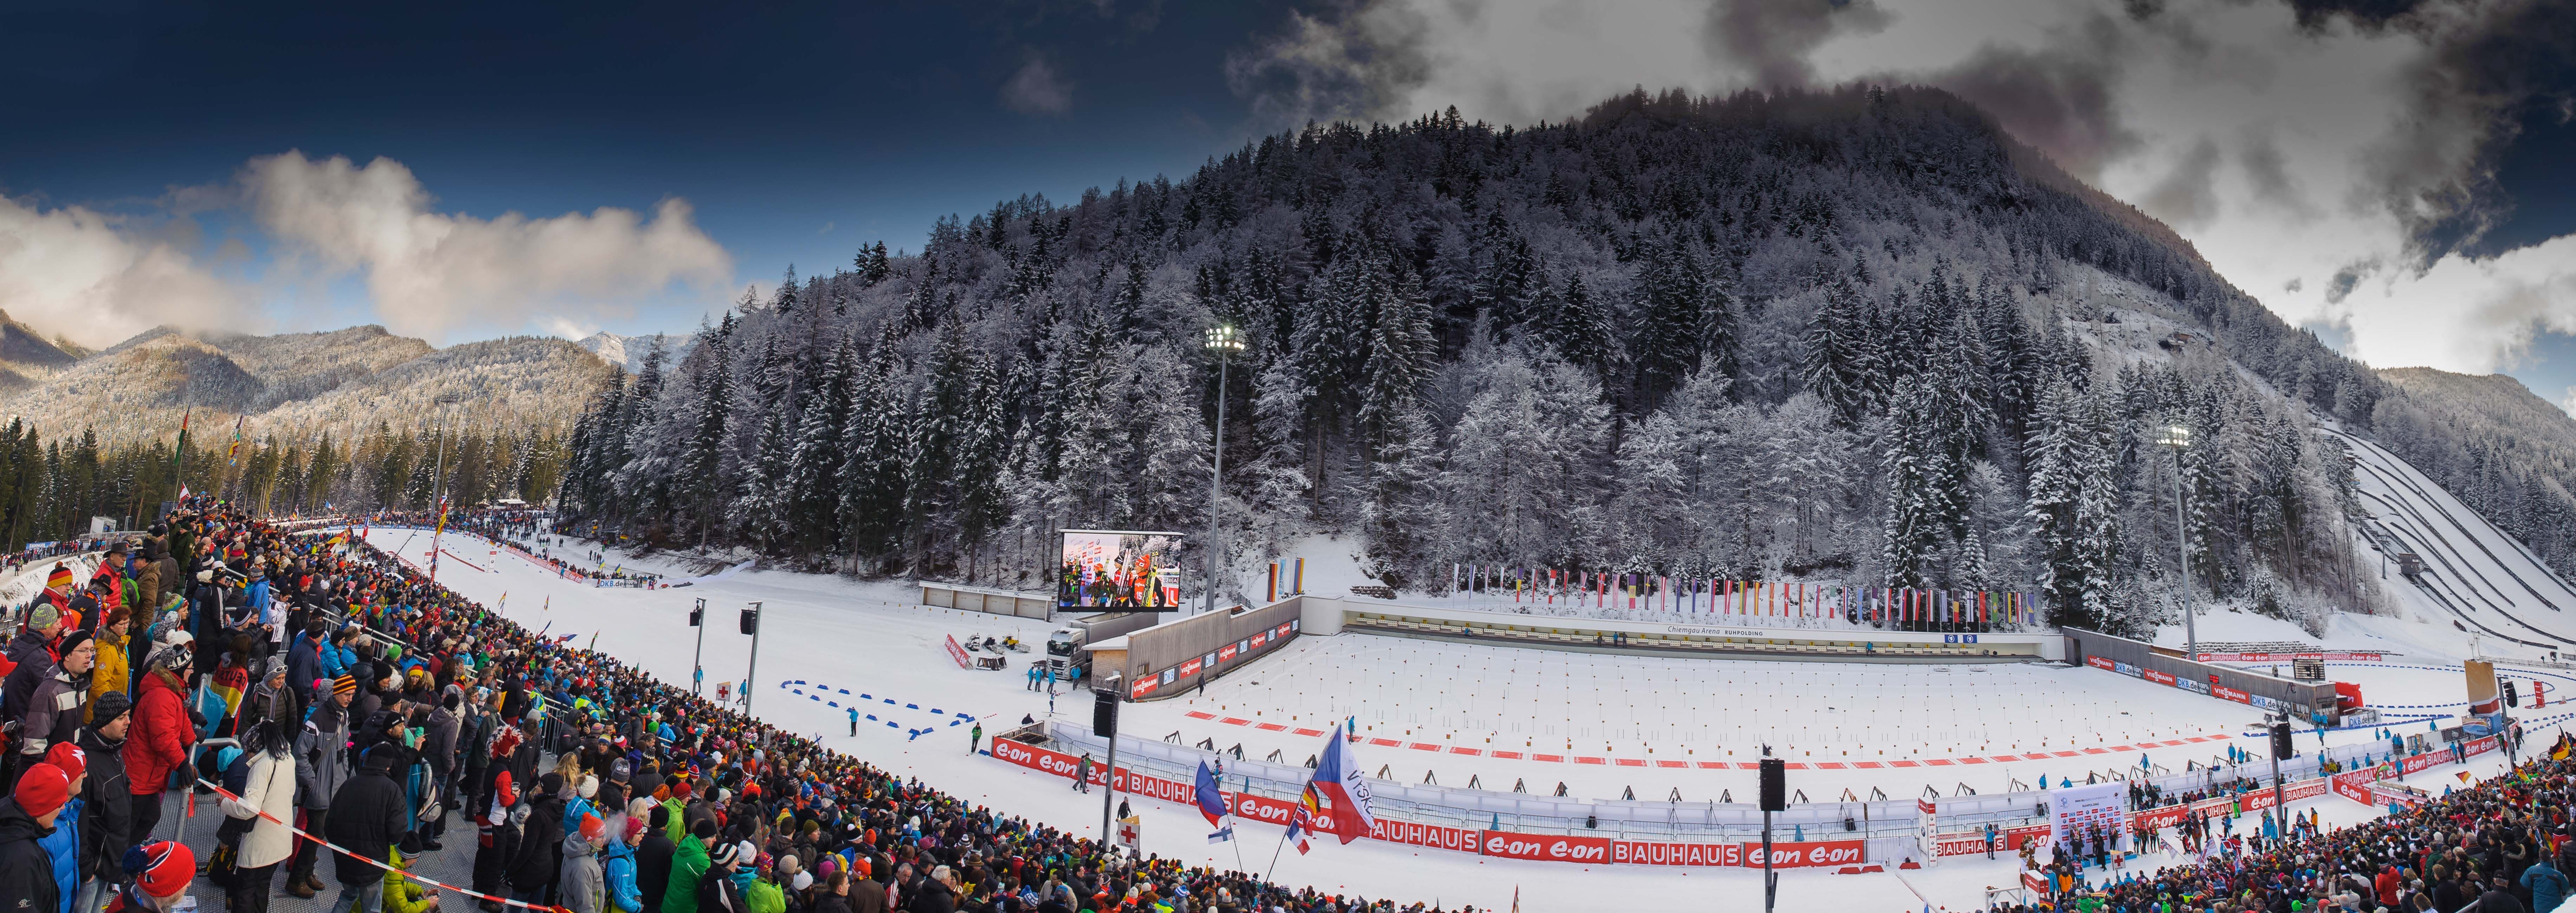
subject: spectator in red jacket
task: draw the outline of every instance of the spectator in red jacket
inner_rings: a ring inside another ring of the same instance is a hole
[[[128,738],[121,752],[134,800],[128,840],[149,842],[161,814],[163,793],[172,772],[185,766],[189,747],[197,736],[186,706],[185,691],[195,646],[184,631],[173,631],[151,654],[148,671],[140,684]]]

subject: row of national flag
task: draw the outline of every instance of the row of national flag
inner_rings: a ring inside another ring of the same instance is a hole
[[[1848,585],[1682,577],[1635,573],[1580,572],[1553,569],[1454,564],[1450,593],[1508,593],[1517,601],[1537,602],[1721,615],[1859,619],[1863,621],[1901,623],[2025,623],[2036,619],[2040,602],[2036,593],[1947,589],[1858,587]]]
[[[1320,820],[1331,820],[1333,830],[1345,844],[1369,833],[1375,825],[1368,786],[1341,726],[1336,726],[1319,756],[1315,770],[1292,810],[1285,839],[1295,844],[1302,855],[1311,849],[1310,839]],[[1234,839],[1230,805],[1221,788],[1221,772],[1202,759],[1196,772],[1194,802],[1215,831],[1208,836],[1210,845]]]

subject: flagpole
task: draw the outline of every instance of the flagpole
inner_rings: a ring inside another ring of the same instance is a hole
[[[1279,842],[1274,849],[1274,856],[1269,865],[1267,874],[1260,876],[1260,880],[1267,880],[1270,874],[1275,874],[1275,867],[1281,853],[1284,849],[1284,845],[1288,835],[1288,831],[1284,829]]]

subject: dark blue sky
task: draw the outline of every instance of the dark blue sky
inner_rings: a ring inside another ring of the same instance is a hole
[[[224,183],[251,157],[297,149],[310,157],[395,158],[410,168],[446,212],[547,216],[611,205],[647,211],[666,195],[688,199],[705,231],[735,255],[740,276],[769,284],[790,261],[807,273],[845,264],[858,245],[876,240],[917,248],[933,219],[1032,191],[1063,199],[1123,177],[1180,174],[1252,134],[1222,75],[1225,53],[1286,15],[1276,4],[1067,5],[867,3],[785,11],[766,4],[611,4],[548,10],[533,4],[311,5],[249,13],[209,6],[64,3],[0,13],[12,52],[0,57],[10,129],[0,131],[0,191],[54,205],[137,206],[169,187]],[[1071,87],[1067,111],[1028,113],[1005,108],[1000,89],[1035,56]]]

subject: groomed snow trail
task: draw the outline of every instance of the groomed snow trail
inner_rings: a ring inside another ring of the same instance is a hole
[[[2016,666],[1942,667],[1763,663],[1567,654],[1352,634],[1296,640],[1271,660],[1188,698],[1129,706],[1129,733],[1245,743],[1246,754],[1312,754],[1320,739],[1191,717],[1193,711],[1323,728],[1365,709],[1364,726],[1388,726],[1408,740],[1481,745],[1525,728],[1530,750],[1549,725],[1617,756],[1723,756],[1767,737],[1790,755],[1886,750],[1931,759],[2027,744],[2124,745],[2163,733],[2234,732],[2254,718],[2250,708],[2176,692],[2098,670]],[[1083,833],[1099,828],[1101,794],[1072,793],[1069,781],[966,753],[966,719],[981,721],[988,735],[1049,710],[1047,696],[1026,690],[1022,653],[1007,672],[961,670],[946,655],[944,638],[979,633],[1041,643],[1053,624],[918,606],[917,587],[756,570],[688,587],[659,590],[590,587],[466,534],[449,533],[439,581],[532,628],[573,637],[674,684],[687,682],[697,633],[684,619],[697,598],[709,604],[704,644],[708,683],[742,680],[753,640],[737,632],[736,613],[754,599],[764,603],[755,714],[964,798]],[[1514,862],[1366,840],[1281,854],[1276,880],[1380,897],[1506,908],[1517,886],[1528,909],[1697,908],[1759,890],[1759,871]],[[1641,798],[1679,788],[1688,799],[1753,794],[1752,771],[1516,761],[1362,745],[1360,761],[1411,783],[1432,772],[1442,784],[1507,789],[1520,777],[1537,793],[1563,779],[1576,797],[1613,797],[1632,784]],[[1896,797],[1967,781],[1981,791],[2136,762],[2126,752],[2036,761],[1792,772],[1793,785],[1818,798],[1879,788]],[[1205,822],[1186,806],[1136,798],[1150,851],[1202,864],[1263,870],[1281,830],[1242,822],[1239,845],[1207,846]],[[1920,910],[1915,894],[1890,875],[1839,876],[1806,869],[1782,874],[1782,909]],[[1934,902],[1955,910],[1975,907],[1985,886],[2011,883],[2013,863],[1956,857],[1905,877]],[[2354,669],[2377,697],[2407,691],[2458,701],[2460,676],[2401,669]],[[370,532],[370,542],[425,565],[431,536],[390,528]],[[2174,767],[2221,753],[2224,740],[2152,750],[2154,761]],[[2315,804],[2332,823],[2362,821],[2370,811],[2332,796]],[[1067,718],[1088,720],[1087,691],[1056,699]],[[2466,769],[2483,778],[2502,767],[2490,756],[2409,779]],[[863,717],[854,737],[846,713],[855,705]]]

